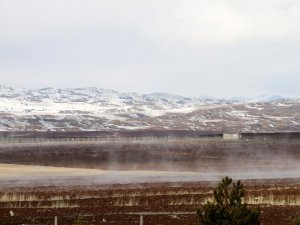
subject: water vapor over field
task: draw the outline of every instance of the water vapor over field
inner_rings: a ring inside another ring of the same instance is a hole
[[[223,140],[222,136],[190,137],[166,137],[106,138],[94,141],[62,142],[16,143],[7,143],[0,146],[0,160],[2,171],[0,175],[0,182],[7,184],[11,182],[17,184],[26,183],[44,185],[48,182],[56,184],[68,183],[89,184],[164,182],[197,181],[213,181],[218,180],[222,177],[228,175],[236,179],[260,179],[283,178],[299,178],[300,168],[299,164],[300,154],[298,150],[300,146],[300,140],[294,135],[275,136],[266,134],[265,136],[253,136],[238,140]]]

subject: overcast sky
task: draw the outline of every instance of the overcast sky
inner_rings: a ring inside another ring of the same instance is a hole
[[[90,86],[143,93],[163,92],[196,97],[205,95],[215,97],[254,96],[265,94],[275,94],[291,97],[300,97],[300,0],[294,0],[90,0],[0,0],[0,83],[9,86],[34,88],[47,87],[86,87]]]

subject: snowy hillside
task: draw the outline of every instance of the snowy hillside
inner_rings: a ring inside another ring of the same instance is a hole
[[[227,100],[208,98],[190,98],[162,93],[145,94],[129,93],[121,93],[116,91],[97,88],[60,89],[46,88],[33,90],[25,89],[18,89],[4,86],[0,86],[0,130],[69,130],[91,130],[148,129],[195,129],[211,131],[237,130],[248,131],[284,131],[299,130],[300,126],[299,116],[300,101],[285,99],[279,96],[265,96],[255,99],[233,99]]]

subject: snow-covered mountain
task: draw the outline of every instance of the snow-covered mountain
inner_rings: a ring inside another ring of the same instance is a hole
[[[197,98],[189,98],[165,93],[139,94],[130,92],[126,93],[92,87],[88,88],[62,89],[49,88],[35,89],[19,89],[0,85],[0,130],[59,130],[63,131],[70,130],[104,130],[149,129],[193,129],[209,131],[286,131],[299,130],[300,126],[299,116],[300,110],[300,101],[286,99],[277,96],[273,97],[263,96],[256,99],[215,99],[207,97]]]
[[[250,98],[240,97],[230,98],[231,101],[245,102],[249,103],[254,102],[265,102],[280,101],[285,99],[284,97],[277,95],[260,95],[262,96],[258,96]]]

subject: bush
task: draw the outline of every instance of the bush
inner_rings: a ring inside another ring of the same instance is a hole
[[[232,179],[228,177],[225,177],[213,192],[214,202],[209,202],[203,206],[203,208],[197,210],[197,214],[199,218],[199,225],[260,225],[259,218],[260,213],[259,209],[248,208],[247,204],[242,202],[242,199],[245,195],[244,186],[240,181],[232,182]]]
[[[298,218],[294,218],[292,221],[294,225],[300,225],[300,217],[296,217]]]

